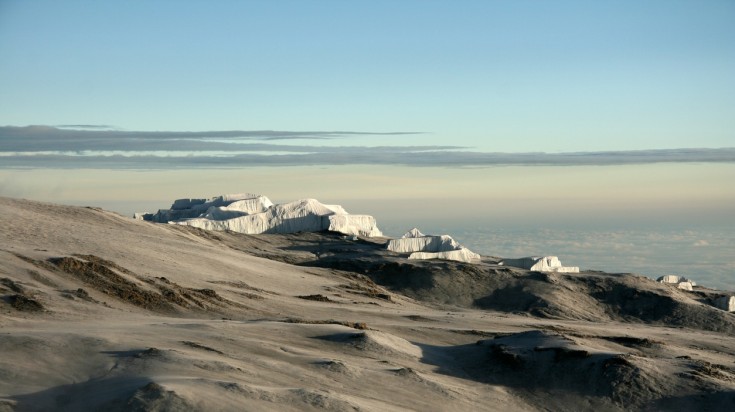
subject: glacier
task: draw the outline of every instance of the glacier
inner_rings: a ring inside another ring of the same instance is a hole
[[[501,265],[517,267],[533,271],[548,272],[573,273],[579,273],[579,267],[567,267],[563,266],[557,256],[545,256],[543,257],[533,256],[531,257],[527,257],[515,259],[505,259],[499,264]]]
[[[681,277],[676,275],[665,275],[658,278],[656,282],[676,285],[680,289],[689,290],[689,291],[693,290],[693,286],[697,286],[696,282],[685,277]]]
[[[282,204],[274,204],[266,196],[247,193],[217,196],[209,199],[176,199],[170,209],[162,209],[155,213],[136,213],[135,217],[142,220],[196,227],[207,230],[222,231],[230,231],[247,234],[312,232],[328,230],[348,235],[370,237],[383,236],[373,216],[365,215],[350,215],[342,206],[323,204],[315,199],[304,199]]]
[[[424,235],[418,228],[413,228],[404,234],[401,238],[388,240],[386,247],[389,251],[403,254],[408,253],[408,259],[414,260],[427,259],[435,259],[452,260],[470,263],[481,259],[480,255],[473,252],[461,245],[449,235]]]

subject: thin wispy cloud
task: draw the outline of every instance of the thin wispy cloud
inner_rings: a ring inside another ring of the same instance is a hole
[[[352,136],[393,136],[422,134],[422,132],[368,132],[346,131],[288,131],[266,130],[235,130],[213,131],[129,131],[113,129],[109,126],[95,125],[67,125],[58,127],[48,126],[28,126],[22,127],[8,126],[0,127],[0,141],[12,141],[18,139],[29,139],[39,142],[49,142],[61,139],[72,139],[76,141],[111,139],[139,139],[143,140],[154,139],[166,140],[177,139],[245,139],[262,141],[273,140],[304,139],[310,140],[337,139]]]
[[[79,124],[69,124],[65,125],[56,125],[55,128],[66,129],[70,129],[83,130],[87,129],[92,130],[113,130],[117,129],[113,126],[107,125],[101,125]]]
[[[496,153],[476,151],[469,147],[448,145],[382,145],[378,146],[350,145],[350,137],[412,135],[418,132],[300,131],[206,131],[202,132],[160,131],[151,132],[98,129],[73,130],[47,126],[0,127],[0,168],[61,168],[152,169],[263,166],[342,165],[368,164],[383,165],[465,167],[481,167],[507,165],[532,166],[571,166],[664,163],[735,163],[735,148],[708,149],[704,148],[560,153],[531,152],[527,153]],[[307,140],[303,144],[268,143],[275,140],[291,140],[295,139]],[[343,145],[325,145],[317,142],[324,140],[339,140]],[[315,144],[308,144],[308,140],[314,140]]]

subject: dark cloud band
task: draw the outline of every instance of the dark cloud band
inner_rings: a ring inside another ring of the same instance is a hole
[[[704,162],[735,163],[735,148],[703,149],[678,149],[560,153],[493,153],[473,151],[466,147],[429,145],[423,146],[340,146],[272,144],[262,142],[277,139],[344,139],[350,136],[416,134],[401,132],[375,133],[337,131],[326,132],[258,131],[160,132],[124,132],[112,130],[68,130],[45,126],[0,127],[0,168],[79,168],[134,169],[220,168],[257,166],[352,165],[356,164],[421,166],[476,167],[510,165],[566,166],[583,165],[622,165],[627,164]],[[229,138],[245,139],[230,142],[219,140]],[[162,152],[166,155],[153,155]]]

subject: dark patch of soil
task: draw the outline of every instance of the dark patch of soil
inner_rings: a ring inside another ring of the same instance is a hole
[[[362,322],[349,322],[333,320],[310,320],[294,318],[289,318],[283,321],[287,323],[312,324],[333,324],[345,326],[356,329],[361,330],[365,330],[369,329],[366,323]]]
[[[436,320],[419,315],[405,315],[404,317],[413,321],[431,322],[435,322]]]
[[[173,310],[172,301],[176,302],[171,295],[163,295],[143,289],[136,283],[131,281],[120,275],[117,271],[130,275],[132,273],[108,261],[89,255],[84,256],[51,258],[48,261],[64,272],[74,276],[81,280],[86,284],[101,292],[140,307],[153,310]]]
[[[637,348],[639,347],[650,348],[656,345],[664,345],[664,343],[659,341],[652,340],[647,338],[642,338],[626,336],[609,336],[600,338],[628,347]]]
[[[240,289],[248,290],[256,292],[277,295],[277,293],[250,286],[246,283],[241,281],[208,281],[208,283],[225,285],[228,286]]]
[[[170,312],[180,308],[210,311],[217,311],[229,306],[240,307],[240,305],[223,298],[213,289],[196,289],[183,287],[165,278],[158,278],[138,275],[110,261],[91,255],[75,255],[68,257],[51,258],[39,266],[44,264],[73,276],[92,288],[108,295],[145,309],[166,312]],[[81,288],[72,294],[83,299],[89,299],[88,293]],[[154,290],[147,289],[139,281],[151,286]]]
[[[197,349],[199,349],[216,353],[223,355],[224,355],[224,353],[218,350],[190,341],[181,341],[181,343],[187,346]]]
[[[39,312],[45,310],[42,304],[36,300],[28,297],[21,294],[14,294],[16,295],[11,295],[6,298],[7,300],[13,308],[19,311],[28,312]]]
[[[3,278],[1,279],[0,280],[0,285],[1,285],[13,292],[17,293],[22,294],[25,292],[25,288],[18,283],[8,278]]]
[[[327,370],[334,372],[345,374],[350,372],[348,367],[344,363],[340,361],[331,360],[322,361],[314,362],[314,365],[318,366]]]
[[[473,330],[459,329],[450,329],[449,331],[453,333],[464,335],[468,335],[484,337],[495,337],[499,335],[498,333],[483,331],[472,329]]]
[[[709,378],[727,382],[735,382],[735,370],[724,365],[714,364],[704,361],[696,361],[693,366],[693,370],[689,373],[697,378]]]
[[[376,285],[374,284],[366,286],[362,284],[356,282],[352,282],[349,284],[339,286],[343,290],[350,293],[370,298],[383,300],[389,302],[393,302],[391,295],[387,293]]]
[[[46,286],[52,287],[55,288],[59,286],[54,282],[41,274],[37,271],[33,270],[28,270],[28,273],[31,278],[36,281]]]
[[[325,302],[335,302],[326,296],[319,294],[314,294],[310,295],[304,295],[296,296],[301,299],[314,301]]]
[[[90,296],[86,290],[82,288],[79,288],[75,290],[67,290],[63,291],[62,296],[72,300],[79,299],[87,302],[98,303],[102,303],[95,299]]]
[[[135,357],[138,358],[158,358],[164,356],[164,352],[157,348],[151,347],[136,354]]]
[[[74,293],[75,296],[79,298],[87,300],[88,299],[90,299],[88,292],[82,288],[78,288]]]
[[[124,410],[133,411],[188,411],[197,409],[183,398],[179,396],[176,392],[167,390],[158,384],[152,382],[137,390],[125,405]]]

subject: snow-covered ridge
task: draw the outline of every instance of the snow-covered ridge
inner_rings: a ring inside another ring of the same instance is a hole
[[[246,193],[240,194],[219,196],[209,199],[177,199],[169,209],[163,209],[154,214],[148,213],[136,213],[135,218],[157,222],[191,226],[208,230],[223,231],[227,230],[247,234],[313,232],[327,230],[338,232],[348,235],[356,235],[369,237],[382,236],[373,217],[366,215],[351,215],[339,205],[325,205],[314,199],[304,199],[282,204],[274,204],[265,196]]]

